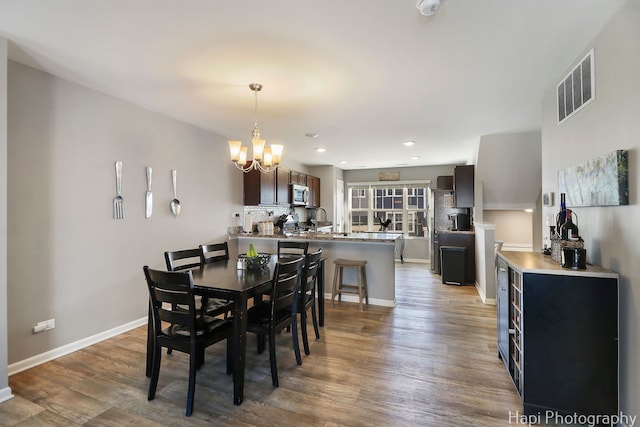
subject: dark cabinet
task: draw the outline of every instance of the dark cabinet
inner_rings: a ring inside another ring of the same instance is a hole
[[[249,172],[244,174],[243,184],[244,200],[244,205],[250,206],[261,205],[276,205],[276,172],[263,173],[257,170],[252,170]]]
[[[307,185],[307,175],[303,173],[296,171],[291,171],[290,174],[290,183],[293,184],[306,186]]]
[[[316,208],[321,206],[320,199],[320,178],[308,175],[306,176],[307,184],[309,191],[309,203],[308,207],[312,208]]]
[[[474,165],[465,165],[463,166],[456,166],[454,170],[454,188],[455,208],[474,208]]]
[[[291,203],[290,184],[290,170],[280,167],[278,167],[276,171],[276,203],[280,205],[288,205]]]
[[[548,257],[537,253],[501,252],[498,256],[501,261],[498,266],[498,348],[522,400],[524,415],[534,415],[548,411],[564,414],[597,415],[618,413],[618,278],[616,274],[592,265],[585,270],[565,270]],[[505,277],[508,281],[508,317],[505,322],[502,300]]]
[[[498,346],[499,354],[508,370],[509,366],[509,289],[508,264],[503,260],[498,258],[497,263],[497,316]]]

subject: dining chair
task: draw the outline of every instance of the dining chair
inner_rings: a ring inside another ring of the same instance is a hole
[[[309,242],[307,241],[302,242],[298,241],[279,240],[277,246],[277,252],[278,256],[285,255],[299,255],[306,256],[308,251]]]
[[[311,308],[311,315],[316,339],[320,339],[316,308],[316,296],[317,276],[323,251],[322,247],[318,250],[307,254],[304,265],[300,288],[298,293],[297,310],[300,316],[301,332],[303,341],[304,351],[306,355],[310,355],[307,330],[307,311]],[[297,334],[293,337],[297,340]]]
[[[189,371],[186,416],[190,416],[193,411],[195,388],[196,372],[204,362],[204,356],[205,348],[226,339],[227,343],[227,373],[231,372],[231,342],[232,324],[230,320],[217,318],[205,315],[196,307],[192,271],[178,272],[155,270],[145,266],[143,268],[149,293],[152,311],[154,344],[151,379],[148,392],[148,400],[154,400],[159,377],[161,361],[161,347],[189,354]],[[170,306],[178,305],[188,309],[174,310],[164,305],[164,302]],[[162,329],[162,322],[167,322],[168,327]]]
[[[168,271],[180,271],[194,268],[198,268],[202,266],[201,256],[201,252],[199,248],[190,249],[173,251],[168,251],[164,253],[166,265]]]
[[[296,306],[296,296],[299,286],[304,260],[303,256],[289,261],[277,263],[273,277],[269,301],[260,302],[248,309],[247,318],[247,331],[257,333],[258,353],[263,353],[265,337],[268,337],[270,366],[273,386],[279,387],[277,369],[275,335],[287,327],[291,325],[293,336],[297,338],[292,340],[297,363],[301,364],[301,356],[297,337]]]
[[[169,271],[181,271],[194,268],[200,268],[204,266],[203,246],[201,245],[199,248],[174,251],[168,251],[164,253],[167,269]],[[228,300],[203,297],[201,299],[201,307],[202,313],[212,316],[224,315],[226,319],[230,310],[232,310],[232,305]],[[228,248],[226,248],[226,255],[228,260]],[[226,246],[226,242],[223,244]],[[175,261],[181,261],[178,263]]]
[[[221,262],[225,262],[229,260],[229,254],[228,243],[226,242],[203,245],[199,246],[201,266]],[[233,307],[231,302],[225,299],[221,299],[202,297],[204,313],[213,316],[217,316],[223,314],[226,319]]]
[[[217,262],[228,261],[229,259],[229,254],[228,243],[226,242],[203,245],[199,246],[200,250],[201,262],[203,265]]]

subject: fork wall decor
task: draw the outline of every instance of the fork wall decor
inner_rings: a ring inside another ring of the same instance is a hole
[[[125,215],[124,206],[124,200],[122,196],[122,177],[123,161],[116,161],[115,164],[116,186],[116,195],[113,200],[113,219],[124,219]]]

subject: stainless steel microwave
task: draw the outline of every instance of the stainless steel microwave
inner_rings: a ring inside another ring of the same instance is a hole
[[[309,191],[307,186],[292,184],[291,189],[291,197],[292,205],[297,206],[307,206],[309,201]]]

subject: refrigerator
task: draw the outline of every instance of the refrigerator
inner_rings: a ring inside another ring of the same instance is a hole
[[[449,216],[450,214],[463,213],[467,213],[466,209],[450,207],[454,204],[453,190],[434,189],[430,189],[429,196],[429,207],[427,217],[427,223],[429,227],[430,264],[432,273],[440,274],[440,256],[438,248],[438,232],[442,230],[449,230],[453,228],[453,223]]]

